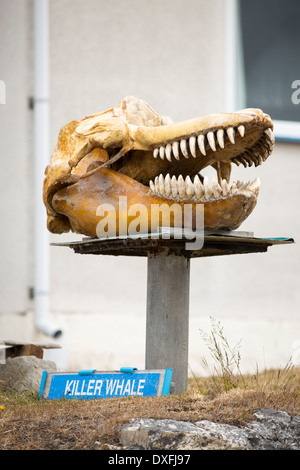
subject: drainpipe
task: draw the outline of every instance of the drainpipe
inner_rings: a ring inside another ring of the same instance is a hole
[[[35,175],[34,198],[35,209],[34,232],[35,237],[34,244],[34,260],[35,264],[34,283],[35,315],[35,325],[38,330],[50,337],[58,338],[63,332],[49,320],[49,234],[46,225],[46,213],[42,198],[42,191],[45,168],[49,162],[49,77],[48,54],[48,38],[49,34],[48,17],[48,13],[49,7],[48,0],[34,0],[34,141]]]
[[[225,2],[226,22],[226,69],[225,84],[226,88],[225,105],[225,111],[231,113],[236,109],[236,97],[237,75],[237,7],[238,9],[237,0],[228,0]]]

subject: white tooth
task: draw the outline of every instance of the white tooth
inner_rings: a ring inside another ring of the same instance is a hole
[[[238,128],[238,131],[241,137],[243,138],[245,134],[245,127],[242,125],[241,124]]]
[[[240,165],[240,161],[236,158],[232,158],[232,160],[238,167]]]
[[[172,195],[175,199],[178,193],[178,186],[177,181],[175,176],[172,176],[171,183]]]
[[[250,190],[255,193],[257,197],[258,196],[260,189],[260,187],[261,183],[259,178],[256,178],[248,187],[249,191]]]
[[[167,160],[171,162],[171,155],[172,149],[171,144],[167,144],[165,151],[166,156]]]
[[[223,196],[227,196],[229,194],[230,190],[229,186],[226,180],[224,178],[221,183],[222,192]]]
[[[167,197],[169,197],[171,193],[171,179],[169,174],[167,174],[165,178],[165,193]]]
[[[180,147],[181,151],[185,157],[186,158],[188,158],[188,153],[187,149],[186,140],[184,139],[183,138],[180,142]]]
[[[207,137],[208,141],[210,146],[213,151],[216,151],[215,139],[214,134],[213,132],[208,132]]]
[[[183,179],[182,175],[179,175],[178,180],[178,189],[179,197],[182,199],[186,196],[185,185],[184,179]]]
[[[274,148],[274,142],[269,139],[268,135],[266,135],[263,142],[263,146],[265,150],[265,156],[264,154],[265,159],[267,159],[269,155],[273,152]]]
[[[260,149],[255,151],[255,156],[256,166],[258,166],[262,164],[263,162],[263,158],[261,154],[263,151],[261,147],[258,148]]]
[[[231,127],[227,129],[227,134],[229,139],[232,144],[235,144],[235,132],[233,128]]]
[[[189,140],[189,145],[191,153],[194,158],[196,158],[196,138],[195,136],[191,136]]]
[[[159,177],[159,191],[161,196],[163,196],[165,191],[164,184],[164,178],[162,174],[160,174]]]
[[[154,184],[152,180],[150,180],[149,183],[149,185],[151,192],[155,193],[155,188]]]
[[[220,147],[223,148],[224,148],[224,131],[223,129],[219,129],[217,132],[217,139]]]
[[[194,179],[194,186],[196,198],[199,199],[203,196],[203,187],[199,177],[196,175]]]
[[[233,183],[231,187],[231,193],[234,194],[236,193],[238,189],[236,183]]]
[[[248,161],[243,157],[245,156],[239,156],[239,158],[241,162],[245,168],[248,167]]]
[[[187,176],[185,182],[186,188],[186,192],[188,199],[191,199],[194,195],[195,189],[194,191],[194,186],[189,176]]]
[[[258,161],[256,156],[254,154],[252,158],[252,159],[254,163],[255,167],[259,166],[258,165]]]
[[[172,145],[172,148],[175,159],[177,160],[181,159],[179,157],[179,144],[176,140]]]
[[[204,188],[204,193],[206,200],[209,200],[211,198],[212,194],[212,188],[207,176],[206,177],[205,175],[203,184]]]
[[[243,155],[243,156],[247,162],[249,167],[251,167],[253,164],[252,154],[248,151],[246,151]]]
[[[255,167],[259,166],[260,162],[259,156],[260,158],[260,156],[257,150],[254,150],[252,153],[252,160],[254,161]]]
[[[159,153],[159,149],[157,148],[156,147],[153,151],[153,157],[156,158],[157,158]]]
[[[214,198],[217,199],[219,198],[222,191],[222,190],[216,179],[214,177],[212,184],[212,189]]]
[[[203,155],[206,155],[205,144],[205,138],[203,134],[200,134],[197,139],[198,145],[200,150]]]
[[[263,159],[264,161],[267,160],[267,159],[272,151],[271,149],[269,150],[265,149],[263,153]]]
[[[164,160],[165,152],[165,150],[163,146],[161,146],[159,150],[159,154],[161,159]]]
[[[158,196],[159,192],[159,180],[158,176],[156,176],[154,181],[155,189],[155,194],[157,194]]]
[[[267,136],[272,145],[273,146],[274,146],[275,140],[274,135],[271,128],[269,128],[264,131],[264,132]]]

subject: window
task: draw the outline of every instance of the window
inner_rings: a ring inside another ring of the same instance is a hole
[[[275,137],[279,140],[285,140],[300,141],[300,0],[239,0],[239,27],[240,33],[238,38],[240,49],[240,62],[238,66],[239,82],[242,92],[243,107],[258,107],[271,116],[274,122]]]

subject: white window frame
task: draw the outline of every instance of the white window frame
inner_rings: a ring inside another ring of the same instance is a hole
[[[226,26],[227,24],[226,53],[227,72],[226,75],[226,106],[227,112],[231,112],[235,110],[245,107],[245,103],[240,99],[239,92],[240,88],[239,83],[241,79],[237,65],[237,57],[240,52],[238,39],[240,26],[238,16],[239,0],[226,0]],[[274,134],[277,141],[291,142],[300,143],[300,122],[283,120],[273,120],[274,126]],[[291,100],[293,92],[292,85],[291,85]],[[300,104],[294,106],[299,106],[299,114],[300,112]]]

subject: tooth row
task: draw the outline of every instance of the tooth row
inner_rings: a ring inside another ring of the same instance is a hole
[[[189,139],[181,139],[180,142],[176,141],[172,143],[169,143],[153,150],[153,154],[154,158],[160,157],[162,160],[166,159],[171,162],[172,160],[172,156],[179,161],[181,153],[185,158],[189,158],[189,152],[195,159],[197,155],[197,147],[205,157],[207,144],[215,152],[218,144],[221,148],[224,148],[225,131],[222,129],[218,129],[215,134],[212,130],[205,135],[200,133],[197,137],[192,135]],[[256,167],[262,164],[272,152],[274,148],[274,135],[271,129],[269,128],[264,131],[264,133],[262,137],[252,148],[247,150],[237,157],[233,158],[232,161],[238,165],[243,164],[245,167],[254,165]],[[235,135],[236,133],[233,127],[226,128],[227,137],[232,144],[235,144]],[[241,124],[237,129],[241,137],[244,137],[245,133],[245,127]]]
[[[216,199],[230,195],[234,195],[239,190],[249,190],[258,195],[260,184],[258,179],[247,183],[236,182],[230,187],[224,178],[220,184],[215,178],[211,181],[205,176],[202,184],[198,175],[195,176],[193,183],[188,175],[185,179],[181,175],[177,178],[168,174],[165,177],[161,174],[155,178],[154,182],[151,180],[149,184],[151,192],[156,195],[171,198],[187,199],[202,200],[202,201]]]
[[[272,130],[269,128],[264,131],[263,135],[260,139],[252,148],[247,150],[240,155],[232,159],[235,164],[239,166],[241,163],[245,167],[254,165],[256,167],[262,164],[269,156],[272,152],[274,148],[275,139]]]
[[[236,132],[233,127],[226,128],[226,132],[223,128],[216,131],[209,131],[206,135],[200,134],[197,136],[192,136],[188,139],[184,139],[163,145],[154,149],[153,154],[154,158],[158,158],[158,155],[162,160],[166,159],[171,162],[172,160],[172,156],[179,161],[181,153],[185,158],[189,158],[190,155],[196,159],[197,153],[197,149],[199,149],[202,155],[206,156],[206,150],[207,144],[215,153],[218,144],[220,148],[224,148],[226,135],[232,144],[235,144],[235,138]],[[244,137],[245,133],[245,127],[241,124],[237,129],[237,130],[241,137]]]

